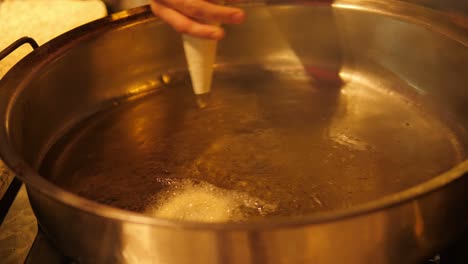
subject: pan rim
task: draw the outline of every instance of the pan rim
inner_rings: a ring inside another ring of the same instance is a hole
[[[76,44],[90,36],[109,29],[109,22],[113,27],[126,26],[144,22],[148,19],[158,20],[152,16],[149,7],[145,6],[117,13],[84,25],[55,38],[27,56],[10,70],[0,82],[0,91],[0,105],[6,105],[0,109],[0,121],[5,122],[0,129],[0,153],[5,164],[12,169],[19,179],[25,182],[28,191],[34,191],[58,202],[67,207],[78,209],[84,213],[117,221],[163,227],[168,227],[209,230],[264,230],[276,228],[289,228],[298,226],[328,223],[371,214],[398,206],[429,195],[442,189],[448,185],[455,184],[464,177],[468,177],[468,159],[461,162],[456,166],[445,172],[411,188],[385,196],[374,201],[367,202],[350,208],[345,208],[298,217],[279,217],[239,222],[215,223],[161,219],[151,217],[98,203],[79,196],[64,190],[43,178],[30,166],[19,155],[10,144],[8,133],[8,119],[17,94],[26,86],[28,79],[43,66]],[[30,70],[26,77],[21,80],[16,77],[26,65],[31,65]],[[460,38],[452,39],[468,47],[465,37],[461,34]],[[47,54],[48,59],[40,59]],[[349,8],[346,6],[336,6],[340,8]]]

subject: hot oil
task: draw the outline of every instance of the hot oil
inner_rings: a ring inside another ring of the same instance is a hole
[[[464,157],[450,129],[434,116],[426,114],[400,94],[390,93],[385,89],[339,79],[338,73],[330,73],[325,80],[299,69],[277,71],[245,66],[239,68],[218,69],[208,105],[200,109],[191,90],[188,73],[181,73],[182,82],[175,82],[160,91],[136,100],[130,100],[83,122],[67,135],[50,151],[40,172],[59,186],[92,200],[125,209],[160,217],[205,221],[243,221],[254,218],[311,214],[324,211],[349,207],[399,191],[427,180],[452,167]]]
[[[144,213],[151,216],[172,219],[206,222],[237,221],[245,220],[253,216],[264,216],[273,213],[276,208],[276,204],[270,204],[243,191],[223,189],[199,180],[185,179],[160,179],[161,183],[165,185],[164,189],[154,196],[154,201],[145,209]]]

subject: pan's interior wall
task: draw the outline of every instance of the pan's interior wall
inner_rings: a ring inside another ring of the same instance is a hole
[[[468,78],[468,49],[465,45],[423,26],[372,13],[350,9],[325,6],[275,6],[271,7],[251,7],[247,8],[248,20],[243,25],[227,26],[227,37],[219,43],[217,66],[219,72],[226,68],[235,67],[245,70],[254,65],[252,69],[286,73],[299,69],[315,87],[336,97],[332,102],[337,102],[336,115],[331,120],[347,120],[327,129],[327,136],[333,135],[344,144],[354,144],[358,138],[346,137],[341,131],[348,131],[366,134],[363,130],[373,123],[382,125],[373,132],[375,140],[383,143],[389,132],[386,128],[394,129],[411,125],[405,117],[405,104],[387,104],[374,98],[386,94],[391,98],[399,98],[415,110],[409,114],[421,113],[415,126],[428,131],[417,131],[422,138],[414,141],[423,142],[426,133],[449,135],[447,140],[452,157],[448,164],[440,173],[466,158],[468,146],[468,93],[465,88]],[[18,97],[17,103],[11,117],[11,129],[15,146],[30,163],[37,167],[48,148],[80,118],[97,110],[118,105],[115,99],[140,94],[161,88],[176,72],[187,71],[180,36],[167,26],[153,19],[146,23],[140,23],[107,31],[81,41],[42,70],[39,76],[31,81]],[[392,182],[395,191],[437,175],[434,170],[430,172],[435,174],[412,179]],[[405,148],[418,153],[438,150],[430,147],[413,150],[411,144]],[[380,123],[395,112],[391,120],[400,123],[396,125]],[[364,98],[361,104],[351,98]],[[340,133],[333,133],[338,126]],[[356,117],[346,119],[350,114]],[[63,177],[70,177],[64,172]]]

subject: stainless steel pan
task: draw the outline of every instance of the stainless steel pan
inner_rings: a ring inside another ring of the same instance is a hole
[[[68,32],[35,50],[13,68],[0,82],[0,151],[3,159],[26,184],[32,206],[42,229],[56,246],[68,255],[84,263],[416,263],[460,237],[467,230],[468,144],[468,51],[467,18],[408,3],[384,1],[337,1],[332,4],[323,2],[252,4],[245,5],[249,19],[245,24],[227,28],[228,37],[220,43],[211,98],[206,108],[199,109],[191,90],[179,35],[150,14],[146,7],[118,13]],[[188,179],[192,183],[254,198],[250,207],[241,199],[237,218],[212,223],[147,216],[158,195]]]

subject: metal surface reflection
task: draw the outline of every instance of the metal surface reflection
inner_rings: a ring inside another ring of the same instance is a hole
[[[228,37],[220,45],[213,93],[208,106],[200,110],[190,89],[179,35],[151,16],[148,9],[133,10],[120,19],[105,19],[76,30],[41,47],[13,69],[0,83],[0,150],[5,160],[26,183],[33,209],[44,232],[61,251],[83,263],[128,263],[152,258],[171,263],[415,263],[455,239],[468,228],[466,196],[468,163],[466,159],[468,118],[466,85],[468,54],[464,30],[439,13],[409,5],[386,5],[379,1],[350,1],[345,5],[273,5],[248,7],[249,20],[239,27],[227,27]],[[260,198],[277,203],[279,209],[267,216],[252,214],[250,220],[238,223],[202,223],[145,217],[140,213],[162,187],[158,178],[180,178],[187,177],[207,181],[219,187],[243,189]],[[277,42],[274,35],[260,34],[266,7],[287,44]],[[429,29],[426,22],[440,16],[440,23]],[[127,98],[145,88],[144,96]],[[170,83],[160,82],[161,76],[170,76]],[[391,32],[401,41],[389,41]],[[40,177],[35,171],[42,162]]]

